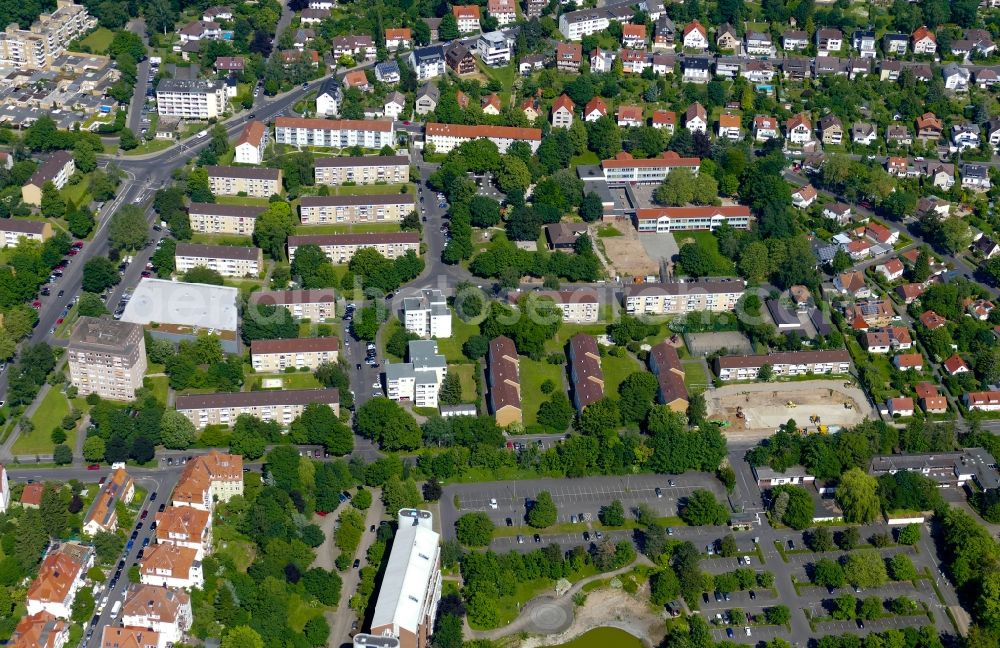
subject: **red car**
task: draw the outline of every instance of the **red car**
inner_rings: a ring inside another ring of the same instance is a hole
[[[78,250],[74,248],[71,248],[67,253],[68,256],[74,256],[78,254]]]
[[[56,324],[62,324],[64,320],[65,319],[61,317],[57,319]]]
[[[106,477],[102,477],[99,481],[99,484],[102,485],[105,483],[106,479]]]
[[[148,510],[144,510],[141,514],[140,518],[141,520],[145,520],[147,518],[148,514]]]
[[[148,278],[152,276],[151,272],[147,270],[141,272],[141,276],[144,278]]]
[[[77,249],[78,250],[83,248],[84,247],[84,243],[83,242],[78,240],[79,241],[75,241],[72,245],[72,247]]]
[[[40,300],[34,300],[32,303],[32,307],[36,309],[40,309],[42,305]]]
[[[102,467],[98,464],[91,464],[87,466],[87,470],[98,470]]]

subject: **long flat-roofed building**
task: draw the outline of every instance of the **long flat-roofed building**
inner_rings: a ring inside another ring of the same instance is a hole
[[[651,348],[648,358],[648,365],[651,372],[656,376],[658,382],[657,401],[677,412],[686,412],[688,407],[688,392],[684,379],[684,371],[678,355],[676,349],[665,340]]]
[[[22,239],[28,239],[43,242],[52,236],[52,225],[47,222],[23,220],[14,218],[0,219],[0,247],[16,247]]]
[[[328,404],[339,416],[339,391],[335,389],[314,389],[304,390],[262,391],[183,395],[176,397],[175,408],[183,414],[200,430],[207,425],[225,425],[232,426],[238,416],[245,414],[267,421],[276,421],[285,427],[301,414],[305,406],[312,403]]]
[[[676,231],[689,231],[694,230],[713,231],[723,224],[727,224],[735,229],[747,230],[754,219],[748,207],[741,205],[732,205],[728,206],[702,206],[641,208],[636,210],[634,221],[638,233],[668,233]]]
[[[81,317],[74,328],[67,349],[71,383],[82,396],[94,393],[105,399],[130,401],[134,399],[136,390],[142,387],[147,364],[143,331],[141,325],[105,318]]]
[[[358,146],[369,149],[380,149],[385,146],[394,144],[394,129],[392,120],[336,120],[278,117],[275,121],[275,142],[279,144],[287,144],[295,146],[307,146],[341,148]]]
[[[487,357],[487,372],[490,410],[494,415],[497,425],[503,427],[515,423],[523,423],[519,375],[519,359],[515,343],[507,336],[500,336],[490,341]]]
[[[715,371],[722,381],[741,380],[756,380],[762,365],[771,365],[774,375],[783,377],[801,375],[809,373],[818,374],[845,374],[850,371],[851,361],[850,355],[845,349],[811,351],[783,352],[761,355],[739,356],[721,356],[715,360]]]
[[[265,290],[252,292],[249,299],[249,305],[273,305],[287,308],[293,317],[318,321],[336,317],[336,295],[334,289],[308,289],[304,290],[293,290],[279,291]]]
[[[727,280],[706,280],[702,281],[631,285],[625,287],[623,294],[624,307],[629,315],[652,315],[675,314],[705,310],[717,312],[733,310],[745,291],[745,283],[737,278]]]
[[[97,19],[89,15],[87,8],[70,0],[57,0],[55,12],[40,14],[28,29],[20,29],[17,23],[11,23],[0,35],[0,66],[18,70],[49,69],[55,60],[64,53],[68,44],[97,25]]]
[[[657,158],[643,159],[635,159],[630,154],[623,152],[618,154],[615,158],[601,161],[600,168],[604,180],[611,186],[618,186],[631,183],[646,184],[660,184],[670,172],[676,169],[686,169],[697,175],[700,167],[700,159],[695,157],[685,158],[672,151],[667,151]],[[591,179],[585,176],[584,180]]]
[[[211,450],[208,454],[198,456],[187,463],[171,495],[173,507],[191,507],[211,512],[216,502],[227,502],[234,496],[243,494],[243,456]]]
[[[398,513],[398,527],[373,614],[369,636],[374,638],[387,636],[397,638],[399,648],[428,648],[442,588],[440,566],[439,534],[434,531],[431,511],[402,508]],[[381,647],[380,643],[363,641],[360,645],[356,636],[355,645]]]
[[[425,127],[425,143],[433,144],[435,153],[445,154],[465,142],[477,139],[488,139],[496,144],[501,154],[506,153],[510,145],[519,141],[526,142],[531,148],[532,152],[536,152],[541,142],[541,130],[534,128],[511,127],[482,125],[468,125],[429,123]]]
[[[160,117],[175,117],[183,119],[205,120],[221,117],[225,113],[227,100],[225,82],[218,80],[206,80],[162,79],[157,86],[157,109]]]
[[[175,254],[175,267],[177,273],[183,273],[196,267],[205,267],[218,272],[224,277],[241,277],[258,275],[263,267],[262,249],[234,246],[207,245],[191,244],[177,244]]]
[[[607,29],[611,22],[629,22],[634,14],[630,2],[617,2],[604,5],[606,6],[561,13],[559,20],[559,30],[567,39],[577,41],[588,35],[596,33]]]
[[[207,166],[207,170],[210,190],[215,196],[222,195],[233,196],[244,194],[251,197],[266,198],[281,193],[282,185],[282,173],[280,169],[224,166]]]
[[[575,289],[573,290],[547,291],[539,291],[531,294],[542,300],[551,300],[562,312],[562,322],[567,323],[595,323],[599,320],[600,310],[599,300],[596,291],[584,289]]]
[[[305,196],[300,199],[299,209],[301,223],[305,225],[322,224],[344,224],[378,222],[399,222],[415,211],[413,194],[400,194],[367,195],[313,196]]]
[[[329,185],[334,186],[349,183],[364,185],[384,183],[389,184],[405,183],[409,181],[409,158],[404,155],[399,156],[361,156],[320,158],[315,161],[315,181],[317,185]]]
[[[236,334],[238,319],[236,300],[239,290],[234,287],[145,278],[140,281],[122,315],[121,321],[132,322],[147,326],[151,336],[176,342],[181,339],[193,339],[201,332],[212,330],[219,338],[225,351],[234,353],[238,351]],[[156,326],[149,326],[155,322]]]
[[[255,340],[251,341],[251,359],[254,370],[260,373],[282,372],[289,368],[300,370],[304,368],[315,369],[322,363],[336,363],[339,356],[339,340],[335,337],[321,337],[319,338],[306,338]]]
[[[263,206],[245,205],[236,205],[216,203],[192,203],[188,209],[190,225],[193,231],[208,234],[226,234],[250,236],[254,233],[257,218],[267,209]]]
[[[569,347],[570,379],[572,386],[572,401],[577,410],[581,411],[587,406],[603,398],[604,394],[604,379],[598,344],[595,337],[581,333],[570,338]]]
[[[306,245],[316,245],[322,249],[333,264],[347,264],[358,250],[365,248],[373,248],[387,258],[396,258],[411,250],[419,255],[420,243],[420,234],[416,232],[387,232],[385,233],[310,235],[289,236],[288,241],[288,252],[290,260],[294,260],[295,252],[298,247]]]

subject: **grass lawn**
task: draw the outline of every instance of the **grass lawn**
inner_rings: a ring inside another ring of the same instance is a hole
[[[237,570],[245,572],[255,558],[255,545],[233,528],[225,524],[214,525],[213,531],[215,551],[224,553],[232,559]]]
[[[517,75],[517,70],[513,63],[503,67],[491,67],[483,64],[477,60],[478,70],[487,77],[498,81],[502,87],[499,93],[503,101],[503,105],[507,105],[511,95],[513,83]]]
[[[23,433],[19,436],[12,449],[12,454],[32,454],[51,453],[53,445],[50,436],[53,428],[59,427],[63,418],[71,411],[65,393],[54,387],[48,392],[31,419],[34,429],[29,435]],[[76,432],[70,429],[67,433],[67,443],[72,449]]]
[[[693,360],[695,361],[683,361],[682,365],[684,372],[684,381],[690,393],[699,393],[705,390],[710,381],[709,377],[706,373],[704,365],[701,361]]]
[[[626,377],[635,372],[643,370],[643,368],[631,355],[626,353],[625,357],[617,357],[609,355],[601,357],[601,364],[604,375],[605,383],[605,396],[617,396],[619,385],[623,382]]]
[[[147,378],[151,390],[158,401],[165,405],[167,404],[169,391],[169,378],[166,376],[156,376],[154,377]]]
[[[124,156],[133,156],[157,152],[170,148],[174,144],[174,140],[153,140],[143,143],[136,148],[132,150],[124,152]]]
[[[415,198],[416,192],[412,183],[403,183],[401,184],[382,184],[360,185],[334,186],[328,187],[330,195],[339,195],[343,196],[354,195],[408,195]]]
[[[596,153],[587,150],[585,153],[571,157],[570,165],[574,166],[582,164],[587,165],[594,165],[599,164],[600,160]]]
[[[100,27],[83,39],[81,43],[89,47],[92,52],[98,54],[104,54],[112,42],[114,35],[112,31],[104,27]]]
[[[263,379],[278,379],[282,380],[282,390],[310,389],[321,388],[322,384],[315,378],[312,372],[296,372],[285,374],[253,374],[249,375],[242,391],[250,391],[254,385],[260,384]]]
[[[288,620],[289,628],[296,632],[301,632],[306,623],[313,618],[322,616],[325,610],[323,607],[313,606],[303,600],[299,594],[292,594],[288,600]]]
[[[225,278],[224,281],[224,285],[230,287],[235,287],[238,289],[241,296],[245,296],[256,290],[260,289],[263,284],[261,280]]]
[[[687,243],[694,242],[709,254],[712,261],[711,275],[718,276],[727,275],[731,276],[735,274],[735,267],[732,261],[722,256],[718,249],[718,241],[713,233],[706,231],[686,231],[673,233],[679,248]]]
[[[192,234],[191,242],[195,244],[214,245],[248,247],[252,246],[252,238],[243,236],[220,234],[209,234],[196,232]]]
[[[523,356],[520,358],[519,373],[521,381],[522,408],[523,418],[525,425],[537,423],[537,411],[542,402],[549,400],[549,395],[542,394],[541,385],[546,379],[552,380],[557,385],[557,389],[568,391],[565,385],[564,366],[535,361]]]
[[[462,348],[465,342],[471,337],[479,334],[479,326],[467,323],[452,312],[452,333],[451,337],[438,340],[438,344],[439,352],[444,355],[449,363],[468,363],[472,361],[462,353]]]
[[[216,202],[220,204],[230,204],[256,206],[266,206],[270,203],[268,198],[261,198],[246,196],[224,196],[216,196]]]
[[[619,237],[623,235],[617,228],[610,224],[598,227],[597,233],[598,237],[602,238]]]
[[[398,222],[375,222],[373,223],[341,224],[299,225],[295,227],[295,234],[302,235],[336,234],[349,233],[373,233],[396,232],[402,231]]]
[[[475,365],[465,364],[460,365],[452,364],[448,366],[449,373],[458,374],[461,383],[462,391],[462,401],[470,403],[475,402],[476,398],[476,387],[474,375]]]
[[[68,339],[78,318],[78,304],[74,304],[62,323],[57,326],[54,336],[59,338]]]
[[[67,203],[71,203],[76,206],[89,203],[90,199],[88,192],[90,181],[89,176],[85,176],[76,184],[67,184],[60,192],[62,197]]]

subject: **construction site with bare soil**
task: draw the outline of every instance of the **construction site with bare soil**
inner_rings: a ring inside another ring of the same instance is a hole
[[[835,432],[841,428],[853,426],[869,418],[876,418],[877,414],[862,390],[852,383],[841,380],[814,380],[800,382],[727,385],[705,393],[708,415],[711,420],[723,421],[727,435],[746,437],[767,437],[790,419],[794,419],[800,429],[810,432]]]

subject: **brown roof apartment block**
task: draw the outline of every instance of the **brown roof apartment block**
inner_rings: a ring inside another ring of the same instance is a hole
[[[161,544],[186,543],[198,544],[205,540],[207,530],[211,523],[211,515],[208,511],[188,506],[168,506],[161,512],[156,514],[156,541]]]
[[[186,465],[174,489],[171,499],[175,506],[179,505],[207,507],[211,505],[209,494],[213,482],[243,482],[243,459],[241,455],[223,453],[213,450],[207,454],[196,457]]]
[[[30,585],[27,591],[27,600],[56,603],[66,602],[74,582],[81,574],[85,567],[84,563],[65,553],[55,551],[49,553],[43,560],[37,576]]]
[[[176,622],[182,608],[190,604],[190,595],[182,590],[142,584],[131,584],[127,590],[121,616],[144,616],[158,619],[162,622]]]
[[[101,640],[100,648],[152,648],[158,646],[160,642],[160,634],[147,628],[115,626],[109,625],[104,627]]]
[[[579,411],[604,397],[604,378],[601,364],[599,348],[596,339],[592,336],[580,333],[569,339],[571,368],[570,375],[573,386],[573,396],[574,404]]]
[[[381,165],[385,166],[404,165],[409,165],[410,161],[408,156],[355,156],[333,157],[320,158],[316,160],[314,166],[318,168],[338,168],[360,166],[374,166]]]
[[[113,530],[109,528],[116,525],[116,517],[115,506],[118,501],[126,502],[131,498],[131,494],[134,490],[132,479],[124,469],[119,468],[114,470],[99,494],[95,499],[84,521],[85,528],[92,523],[105,531]]]
[[[684,371],[676,350],[672,345],[665,341],[654,346],[650,351],[648,363],[651,370],[657,378],[659,387],[658,397],[661,402],[675,411],[681,412],[686,411],[688,404],[688,391],[684,381]]]
[[[298,338],[255,340],[251,341],[251,355],[279,353],[284,353],[337,351],[339,347],[339,340],[335,337],[321,337],[319,338]]]
[[[192,567],[197,561],[197,551],[191,548],[167,544],[154,544],[149,547],[140,563],[140,573],[155,576],[167,576],[179,579],[185,579],[190,577]]]
[[[0,231],[6,231],[37,235],[44,235],[45,229],[47,223],[40,221],[31,221],[12,218],[7,218],[0,222]]]
[[[175,256],[182,257],[214,258],[253,261],[260,259],[262,253],[261,248],[217,245],[183,244],[179,243],[176,247]]]
[[[326,207],[368,205],[386,205],[413,204],[414,200],[412,195],[396,194],[343,195],[337,196],[304,196],[300,198],[300,207]]]
[[[74,158],[67,152],[60,150],[53,153],[40,165],[29,179],[28,183],[40,188],[45,182],[54,180],[66,164]]]
[[[828,350],[772,353],[765,355],[722,356],[716,361],[719,368],[728,369],[749,368],[758,367],[764,364],[776,365],[793,364],[807,364],[837,362],[850,362],[851,358],[849,353],[842,349]]]
[[[240,178],[256,180],[264,180],[279,181],[281,171],[278,169],[255,167],[213,166],[212,166],[207,166],[206,169],[209,177],[236,178]]]
[[[236,147],[242,144],[249,144],[256,148],[259,146],[267,131],[266,125],[260,121],[251,121],[245,127],[239,139],[236,143]]]
[[[221,408],[226,407],[242,407],[286,405],[307,405],[313,403],[324,403],[339,402],[339,393],[337,389],[307,389],[303,390],[268,391],[181,395],[176,398],[176,409],[180,410]]]
[[[489,396],[491,408],[497,420],[497,424],[503,426],[522,421],[521,400],[519,376],[519,360],[515,343],[507,336],[499,336],[489,341],[488,362]]]

